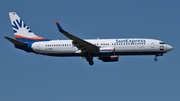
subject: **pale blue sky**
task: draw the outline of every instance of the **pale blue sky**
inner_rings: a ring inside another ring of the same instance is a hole
[[[0,21],[1,22],[0,39],[1,46],[0,59],[0,101],[121,101],[180,101],[180,58],[179,54],[180,50],[179,46],[180,28],[180,0],[107,0],[86,1],[82,0],[38,0],[34,1],[30,0],[3,0],[0,4],[0,10],[1,14]],[[154,56],[134,56],[120,57],[120,61],[115,63],[104,63],[94,58],[95,64],[91,66],[84,60],[77,58],[49,57],[25,52],[14,48],[10,42],[3,38],[3,36],[8,36],[13,37],[13,33],[10,22],[8,12],[15,11],[25,22],[31,29],[36,34],[43,37],[53,39],[67,39],[66,37],[59,33],[53,20],[58,20],[64,29],[73,34],[81,38],[125,38],[129,37],[152,38],[164,41],[174,47],[173,51],[170,52],[159,58],[159,62],[154,62]]]

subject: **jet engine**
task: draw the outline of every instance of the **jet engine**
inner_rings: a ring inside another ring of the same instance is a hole
[[[102,60],[104,62],[117,62],[119,60],[119,56],[117,55],[113,55],[109,56],[103,56],[99,57],[99,60]]]

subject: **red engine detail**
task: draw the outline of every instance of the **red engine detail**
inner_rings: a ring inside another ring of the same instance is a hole
[[[117,62],[119,60],[119,56],[117,55],[113,55],[109,56],[103,56],[99,57],[99,60],[102,60],[104,62]]]

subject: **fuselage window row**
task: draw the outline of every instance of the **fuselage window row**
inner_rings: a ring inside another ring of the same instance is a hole
[[[71,44],[56,44],[52,45],[45,45],[46,47],[57,46],[74,46]]]
[[[145,43],[112,43],[112,45],[145,45]],[[56,44],[52,45],[45,45],[46,47],[59,46],[75,46],[72,44]],[[101,43],[101,46],[110,45],[107,43]],[[93,44],[96,45],[100,45],[98,44]]]

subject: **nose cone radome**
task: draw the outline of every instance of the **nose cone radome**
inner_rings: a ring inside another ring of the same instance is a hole
[[[169,45],[167,47],[168,52],[169,51],[173,50],[173,47]]]

